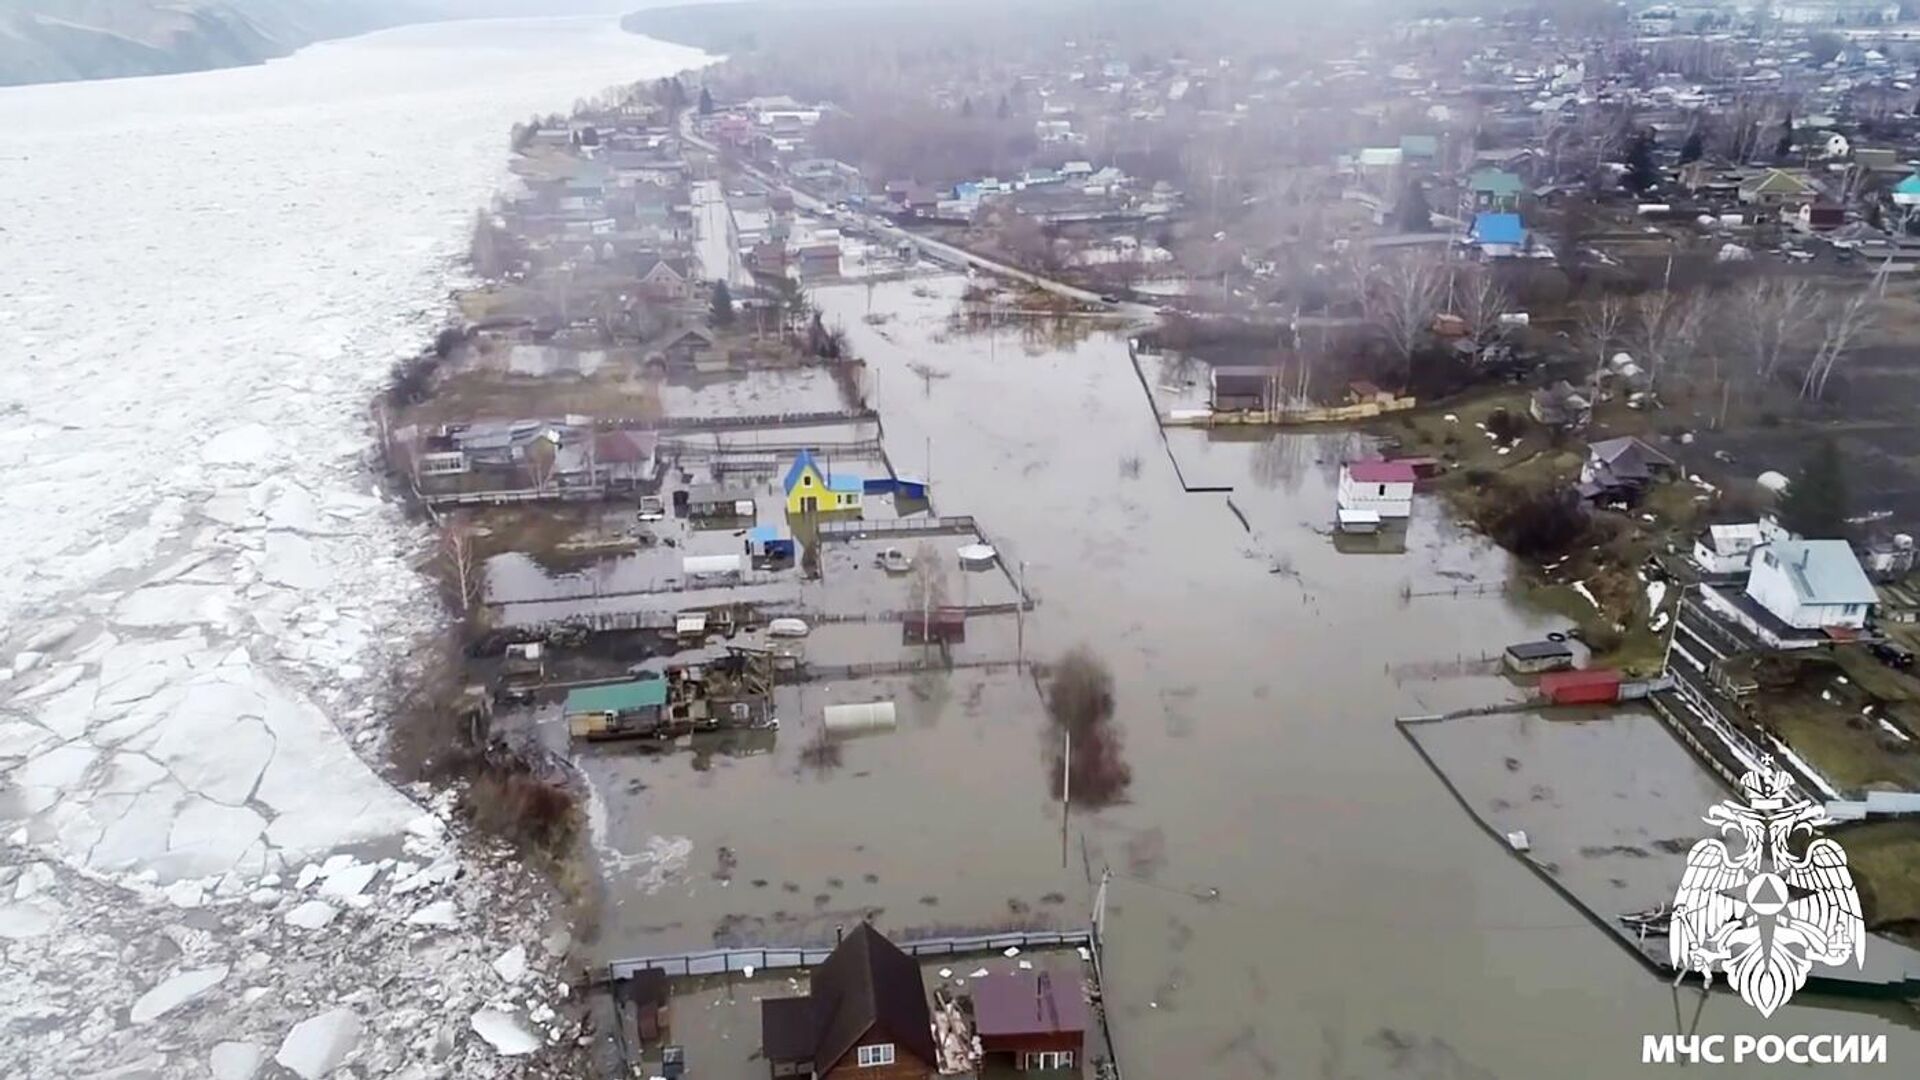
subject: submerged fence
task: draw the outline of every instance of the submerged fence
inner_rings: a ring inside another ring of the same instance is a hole
[[[781,970],[814,967],[824,962],[833,951],[832,947],[797,947],[759,946],[698,951],[613,961],[607,965],[607,976],[616,980],[631,978],[642,970],[658,969],[675,978],[746,971]],[[1093,946],[1093,936],[1088,929],[1052,931],[1012,931],[981,935],[948,937],[894,942],[904,953],[919,958],[1001,952],[1010,947],[1024,949]]]

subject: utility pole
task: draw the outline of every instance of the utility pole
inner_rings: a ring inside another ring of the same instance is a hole
[[[1019,584],[1020,600],[1016,608],[1017,622],[1017,660],[1020,665],[1024,665],[1024,613],[1027,603],[1027,592],[1025,582],[1026,562],[1023,558],[1019,563]]]
[[[1064,870],[1068,863],[1068,831],[1070,812],[1070,784],[1071,736],[1070,731],[1063,731],[1062,796],[1062,866]]]

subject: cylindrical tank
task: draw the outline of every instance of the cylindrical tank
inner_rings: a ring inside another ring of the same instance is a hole
[[[892,700],[826,706],[823,712],[823,725],[830,735],[843,736],[890,731],[896,727],[896,709]]]

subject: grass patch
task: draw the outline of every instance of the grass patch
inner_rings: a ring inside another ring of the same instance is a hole
[[[1868,928],[1897,935],[1910,943],[1920,940],[1920,820],[1892,820],[1851,825],[1833,833],[1846,850],[1859,889]]]
[[[1865,696],[1844,693],[1842,688],[1821,685],[1825,680],[1803,680],[1792,688],[1764,694],[1758,701],[1760,720],[1838,787],[1855,792],[1874,786],[1911,790],[1920,789],[1920,757],[1915,744],[1902,742],[1882,729],[1876,721],[1859,714]],[[1835,697],[1834,701],[1823,700],[1820,695],[1823,689]]]

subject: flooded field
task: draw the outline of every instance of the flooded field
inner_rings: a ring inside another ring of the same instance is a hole
[[[1129,784],[1115,805],[1072,813],[1065,861],[1051,771],[1055,738],[1032,679],[1007,669],[793,687],[781,703],[779,736],[741,756],[585,754],[611,884],[595,948],[604,959],[707,947],[719,941],[830,942],[833,926],[869,914],[890,934],[1084,922],[1100,868],[1111,867],[1108,964],[1119,1058],[1130,1076],[1611,1076],[1638,1069],[1640,1034],[1673,1029],[1671,995],[1469,821],[1392,725],[1394,716],[1510,700],[1515,690],[1480,658],[1561,625],[1500,596],[1505,556],[1451,524],[1432,502],[1418,502],[1400,554],[1342,555],[1328,537],[1337,462],[1355,447],[1348,435],[1213,438],[1203,431],[1159,432],[1121,337],[1078,327],[1059,339],[1031,326],[990,335],[956,331],[951,319],[962,278],[820,289],[812,297],[874,369],[888,452],[903,473],[930,457],[933,501],[942,514],[972,514],[1039,603],[1019,627],[997,617],[979,641],[1049,659],[1082,645],[1111,670]],[[809,737],[825,702],[895,699],[900,727],[816,754]],[[1801,1002],[1771,1020],[1772,1030],[1889,1031],[1894,1061],[1913,1060],[1920,1037],[1879,1017]],[[1612,802],[1593,798],[1572,808],[1604,837]],[[1679,874],[1679,860],[1656,852],[1646,878]],[[1577,751],[1540,768],[1593,768]],[[1736,1031],[1751,1025],[1723,1008],[1708,1015]],[[1700,794],[1674,781],[1679,803]]]

